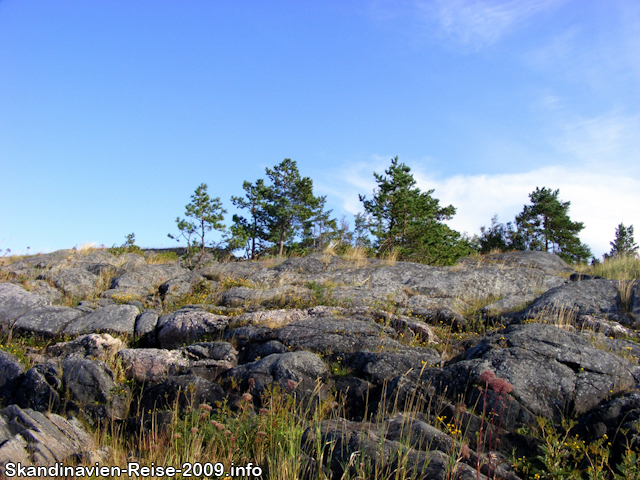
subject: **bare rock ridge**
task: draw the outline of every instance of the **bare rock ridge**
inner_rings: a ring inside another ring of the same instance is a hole
[[[408,441],[414,449],[406,460],[426,478],[444,478],[447,455],[456,441],[434,418],[464,418],[466,443],[473,448],[482,427],[482,411],[502,411],[495,455],[505,459],[511,452],[534,457],[539,454],[539,441],[520,432],[541,416],[555,423],[568,416],[576,418],[584,440],[609,435],[617,445],[640,445],[636,421],[640,419],[640,345],[634,342],[640,322],[640,280],[627,285],[606,279],[577,275],[561,258],[542,252],[521,252],[465,258],[452,268],[317,254],[281,261],[213,263],[192,271],[179,262],[160,264],[135,253],[117,256],[101,250],[84,252],[64,250],[0,266],[0,327],[4,338],[27,336],[48,341],[47,349],[28,349],[29,367],[14,354],[0,349],[0,466],[17,459],[30,466],[96,458],[100,451],[76,417],[89,422],[131,422],[130,403],[145,412],[167,410],[176,402],[238,405],[244,392],[252,391],[254,408],[260,409],[263,391],[275,384],[301,402],[321,402],[333,391],[343,406],[340,416],[304,433],[303,444],[329,440],[338,443],[325,467],[338,479],[352,455],[385,447],[382,462],[391,468],[395,461],[393,446]],[[476,478],[477,451],[463,458],[459,478]],[[500,478],[518,478],[506,462],[496,472]],[[383,423],[369,421],[376,413]],[[123,371],[115,373],[115,361]]]

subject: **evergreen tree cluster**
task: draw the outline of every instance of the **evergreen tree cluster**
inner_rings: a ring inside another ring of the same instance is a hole
[[[513,222],[499,223],[497,215],[492,218],[490,227],[481,227],[479,236],[469,238],[445,225],[457,212],[453,205],[442,206],[432,190],[420,191],[409,167],[394,157],[384,174],[373,173],[377,185],[371,197],[359,195],[365,212],[355,215],[353,232],[344,216],[339,223],[326,208],[326,196],[314,196],[312,179],[301,176],[295,161],[286,159],[272,168],[266,168],[266,179],[243,183],[244,195],[231,197],[231,203],[242,213],[233,215],[229,229],[222,222],[225,211],[219,197],[212,198],[207,194],[207,184],[200,184],[186,207],[185,219],[178,217],[176,221],[179,234],[168,237],[186,241],[189,261],[198,253],[197,264],[204,255],[206,247],[225,245],[229,252],[241,250],[248,259],[294,252],[305,253],[332,245],[338,248],[349,246],[367,249],[369,253],[383,256],[391,254],[398,259],[437,265],[450,265],[474,251],[484,252],[516,250],[540,250],[554,253],[570,262],[585,262],[591,255],[590,249],[579,240],[578,233],[584,229],[584,223],[572,221],[569,216],[570,203],[559,200],[559,191],[539,187],[529,195],[531,205],[526,205]],[[633,241],[633,228],[619,224],[610,256],[635,254],[638,248]],[[212,229],[223,233],[222,240],[214,245],[207,237]]]

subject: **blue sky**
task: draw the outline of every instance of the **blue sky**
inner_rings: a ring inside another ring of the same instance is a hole
[[[580,237],[598,256],[608,251],[617,223],[634,224],[640,241],[640,4],[636,0],[380,1],[250,1],[0,0],[0,249],[17,253],[50,251],[90,243],[119,246],[132,231],[141,247],[176,246],[168,237],[198,184],[207,183],[211,194],[220,197],[232,217],[231,195],[242,195],[242,182],[265,178],[265,169],[292,157],[303,175],[313,178],[316,195],[324,195],[337,218],[361,211],[358,194],[372,195],[375,171],[382,173],[395,155],[412,168],[420,188],[458,209],[449,225],[461,232],[476,233],[498,212],[501,222],[514,219],[537,186],[560,189],[560,199],[571,202],[570,216],[586,226]]]

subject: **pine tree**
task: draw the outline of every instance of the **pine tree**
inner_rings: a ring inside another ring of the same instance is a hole
[[[266,168],[267,177],[271,180],[271,185],[264,189],[264,218],[270,241],[278,245],[279,256],[283,254],[285,243],[291,242],[296,236],[303,231],[309,221],[313,219],[322,200],[313,195],[313,181],[308,177],[301,177],[295,161],[286,159],[272,169]]]
[[[522,234],[512,222],[508,222],[505,224],[498,222],[498,216],[496,213],[492,218],[490,227],[480,227],[481,235],[477,240],[479,253],[488,253],[492,251],[497,250],[504,252],[510,250],[526,250],[526,246]]]
[[[192,261],[193,254],[192,247],[199,248],[201,253],[198,259],[195,263],[196,265],[204,258],[206,243],[206,233],[212,230],[216,230],[224,232],[226,227],[222,224],[223,216],[226,210],[222,208],[222,204],[219,197],[211,199],[207,192],[207,185],[202,183],[195,191],[191,198],[192,202],[185,206],[185,216],[194,220],[192,221],[178,217],[176,220],[177,226],[181,233],[177,236],[168,233],[169,238],[178,240],[182,236],[187,242],[187,260],[189,267],[193,266]],[[191,240],[195,235],[196,239]]]
[[[609,242],[612,248],[609,254],[605,254],[605,258],[624,256],[636,256],[638,251],[638,246],[634,240],[634,234],[633,225],[626,228],[623,223],[620,223],[616,229],[614,242]]]
[[[570,202],[563,202],[558,199],[559,191],[545,188],[540,189],[536,186],[536,190],[529,195],[532,205],[525,205],[523,210],[516,218],[516,224],[523,240],[523,246],[530,250],[541,250],[554,253],[569,262],[579,262],[586,261],[592,256],[589,247],[581,243],[578,233],[585,228],[583,222],[572,222],[568,214]]]
[[[384,175],[373,173],[378,186],[371,200],[367,200],[365,196],[359,195],[366,213],[371,234],[377,238],[375,246],[379,255],[396,249],[401,259],[417,261],[430,264],[452,264],[460,257],[470,252],[468,242],[461,241],[460,234],[441,222],[451,219],[457,210],[452,206],[440,207],[439,200],[432,197],[434,189],[422,193],[418,188],[409,167],[399,162],[396,156]]]
[[[264,199],[266,192],[266,188],[262,179],[258,179],[255,184],[245,181],[243,184],[243,188],[246,192],[244,197],[231,196],[231,200],[234,205],[249,212],[249,218],[247,219],[239,215],[233,215],[233,224],[230,228],[232,234],[229,247],[233,250],[245,247],[248,258],[255,259],[262,240],[266,239],[268,235],[265,231],[264,204]]]

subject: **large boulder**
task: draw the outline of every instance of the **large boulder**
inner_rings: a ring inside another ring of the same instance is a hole
[[[520,267],[537,269],[551,275],[563,276],[567,276],[573,273],[574,269],[560,257],[551,253],[540,251],[518,251],[514,252],[482,255],[478,257],[467,257],[460,260],[458,264],[492,264],[504,267]]]
[[[62,360],[62,383],[68,393],[69,399],[66,407],[86,413],[89,419],[95,420],[104,419],[124,418],[126,407],[124,395],[126,390],[120,385],[116,384],[114,373],[105,362],[98,360],[84,359],[71,356]]]
[[[66,357],[71,356],[81,358],[96,359],[106,361],[113,359],[119,351],[125,348],[125,344],[122,340],[113,337],[107,333],[99,334],[92,334],[82,335],[71,341],[58,343],[48,346],[45,351],[48,356],[59,357]]]
[[[126,296],[140,297],[155,293],[161,284],[171,279],[185,275],[188,271],[182,267],[176,264],[154,264],[148,265],[144,264],[133,270],[118,276],[113,279],[109,289],[101,293],[101,296],[107,298],[118,298]]]
[[[208,335],[214,335],[225,330],[228,324],[228,317],[213,314],[197,308],[185,308],[160,317],[157,324],[158,340],[160,347],[165,348],[173,348],[191,343],[200,339]]]
[[[350,352],[365,350],[373,351],[402,349],[403,345],[396,340],[397,333],[393,328],[380,325],[374,323],[342,318],[310,318],[286,325],[276,332],[277,340],[294,350],[307,350],[323,354]]]
[[[9,327],[16,319],[34,308],[41,306],[49,305],[51,303],[45,297],[28,292],[21,287],[10,283],[0,283],[0,327],[5,328]]]
[[[67,463],[71,460],[84,458],[91,463],[95,447],[92,437],[76,418],[67,418],[54,414],[45,414],[29,409],[21,409],[16,404],[0,410],[0,474],[6,473],[6,465],[11,462],[15,464],[20,463],[25,466],[52,466],[58,462]]]
[[[601,402],[630,389],[640,380],[640,372],[637,367],[620,357],[595,347],[582,336],[551,325],[540,324],[510,325],[504,330],[486,337],[475,346],[467,350],[440,371],[431,369],[427,373],[436,387],[449,387],[448,396],[468,392],[467,404],[472,405],[481,397],[473,385],[484,387],[485,383],[481,378],[483,372],[488,371],[512,385],[512,395],[514,412],[521,408],[530,414],[520,412],[513,418],[531,418],[537,414],[557,421],[567,414],[583,415],[593,409]]]
[[[221,301],[223,305],[228,306],[255,305],[272,303],[278,301],[287,302],[297,298],[301,300],[308,300],[311,296],[310,290],[306,288],[290,285],[284,285],[267,289],[254,289],[242,286],[240,287],[233,287],[223,293]]]
[[[261,395],[267,387],[275,384],[285,391],[298,393],[305,398],[311,397],[318,387],[318,383],[324,381],[328,376],[327,368],[318,355],[305,351],[291,352],[279,354],[273,354],[254,362],[236,367],[228,371],[225,376],[228,382],[237,382],[241,391],[249,391]]]
[[[34,308],[17,319],[13,325],[14,333],[33,334],[43,337],[50,338],[60,335],[71,322],[83,316],[83,312],[72,308],[61,306],[51,306],[47,305]]]
[[[628,315],[621,311],[620,294],[615,281],[606,279],[590,279],[571,282],[548,290],[533,302],[529,307],[522,311],[520,317],[524,319],[531,319],[537,317],[549,321],[564,315],[566,323],[573,323],[578,315],[596,315],[618,321],[628,321]]]
[[[51,281],[56,287],[64,292],[67,296],[75,299],[86,298],[93,298],[96,294],[96,288],[99,277],[95,274],[83,268],[71,268],[69,269],[61,270],[57,272],[44,275],[44,278]]]
[[[226,342],[203,342],[190,345],[183,348],[174,350],[146,348],[142,349],[124,349],[119,352],[119,356],[122,360],[127,378],[132,378],[145,383],[158,383],[173,375],[177,375],[185,373],[193,373],[209,380],[215,379],[223,372],[237,365],[238,353],[232,345]]]
[[[64,329],[64,333],[70,335],[77,335],[86,333],[105,332],[120,334],[125,334],[133,336],[135,330],[136,318],[140,312],[138,308],[132,305],[121,305],[113,304],[99,309],[92,313],[77,319],[68,324]]]
[[[26,373],[22,382],[15,395],[16,403],[22,408],[30,408],[34,410],[43,412],[48,411],[56,411],[60,404],[60,397],[58,391],[61,387],[60,372],[58,368],[55,364],[41,364],[32,368]]]
[[[170,376],[162,382],[144,390],[140,402],[140,410],[144,413],[149,413],[159,410],[172,409],[177,406],[181,409],[206,404],[213,407],[222,404],[230,397],[220,385],[196,375],[186,375]],[[232,400],[228,402],[232,408],[238,402]]]

